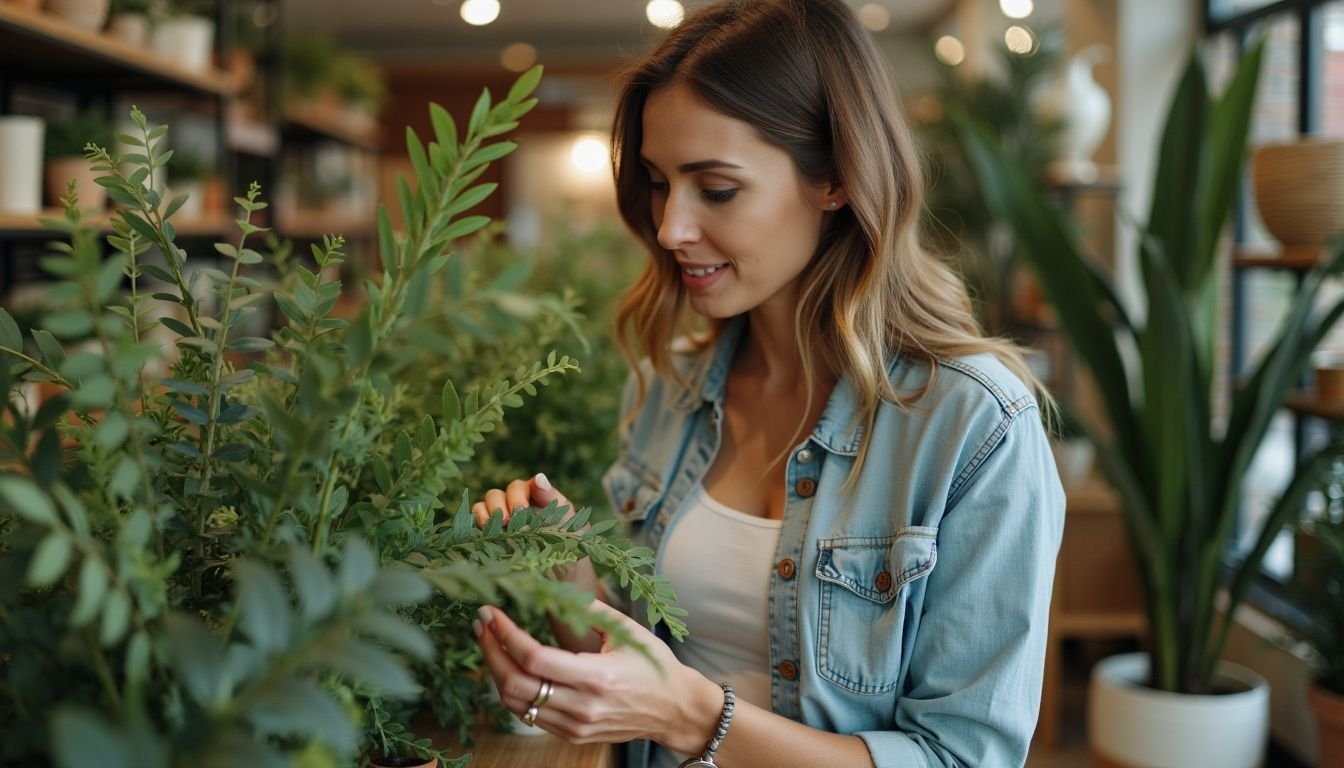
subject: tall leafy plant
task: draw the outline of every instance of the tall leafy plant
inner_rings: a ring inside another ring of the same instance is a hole
[[[1035,179],[981,127],[963,120],[961,134],[989,206],[1014,229],[1021,255],[1033,265],[1075,351],[1092,374],[1102,398],[1104,424],[1087,425],[1103,470],[1120,495],[1132,551],[1143,590],[1153,659],[1151,684],[1161,689],[1191,693],[1208,692],[1231,627],[1233,611],[1244,597],[1270,544],[1301,510],[1307,492],[1320,484],[1332,458],[1327,452],[1305,463],[1252,535],[1253,545],[1234,569],[1225,570],[1241,497],[1241,481],[1276,412],[1304,369],[1311,353],[1344,310],[1344,301],[1316,309],[1323,280],[1344,266],[1344,249],[1338,249],[1306,276],[1280,328],[1250,377],[1236,390],[1225,425],[1214,418],[1219,238],[1238,188],[1264,46],[1260,42],[1243,57],[1223,95],[1211,98],[1198,54],[1192,57],[1171,103],[1161,144],[1150,217],[1139,229],[1138,263],[1146,302],[1146,320],[1133,316],[1119,299],[1109,279],[1086,256],[1075,232]],[[1219,612],[1215,600],[1225,587],[1229,599]]]
[[[33,352],[8,313],[0,309],[0,387],[6,394],[0,443],[0,760],[80,764],[91,754],[105,766],[343,765],[381,755],[435,756],[446,765],[464,765],[411,732],[411,715],[426,708],[443,724],[464,726],[478,708],[479,660],[462,651],[477,604],[502,602],[579,627],[595,623],[623,638],[618,626],[587,615],[588,597],[548,575],[584,557],[649,603],[651,616],[684,633],[666,581],[650,576],[652,553],[605,537],[611,527],[551,506],[474,526],[462,469],[506,414],[556,377],[578,371],[574,360],[554,352],[460,391],[451,380],[438,382],[434,408],[406,408],[406,385],[443,351],[420,332],[431,303],[427,287],[452,260],[451,245],[487,225],[486,217],[461,215],[494,191],[495,183],[475,183],[489,164],[515,149],[503,136],[533,107],[539,69],[524,74],[501,102],[484,93],[461,132],[447,112],[431,104],[434,142],[406,133],[416,179],[397,183],[404,219],[398,234],[384,208],[377,219],[381,274],[364,288],[369,301],[351,321],[331,317],[343,285],[325,277],[343,261],[341,237],[326,237],[308,265],[252,247],[265,230],[254,217],[266,207],[255,184],[238,203],[237,239],[216,245],[223,270],[179,248],[172,218],[185,199],[166,200],[145,182],[172,157],[161,148],[167,129],[132,111],[139,134],[116,139],[136,149],[123,158],[90,144],[85,151],[120,210],[105,260],[97,236],[80,219],[72,187],[64,220],[48,223],[70,234],[42,264],[57,280],[50,292],[55,307],[32,332]],[[271,302],[283,325],[266,337],[245,335],[247,320]],[[15,395],[17,384],[37,382],[59,392],[32,408]],[[95,338],[97,349],[65,350],[61,338]],[[252,268],[278,268],[278,287]]]

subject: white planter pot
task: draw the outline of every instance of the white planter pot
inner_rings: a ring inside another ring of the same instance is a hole
[[[204,17],[185,16],[167,20],[159,24],[152,34],[151,48],[155,53],[168,59],[185,69],[194,72],[207,72],[211,67],[213,50],[214,22]]]
[[[95,32],[101,30],[107,19],[110,0],[46,0],[46,8],[72,24]]]
[[[107,30],[109,35],[137,48],[144,47],[150,40],[150,26],[148,17],[143,14],[117,14],[110,19]]]
[[[1235,692],[1218,695],[1192,695],[1167,692],[1143,687],[1149,671],[1149,656],[1141,652],[1110,657],[1098,663],[1093,671],[1088,700],[1088,737],[1095,755],[1118,765],[1139,768],[1190,768],[1194,766],[1217,766],[1221,768],[1254,768],[1262,763],[1269,736],[1269,688],[1266,680],[1249,669],[1227,662],[1220,663],[1216,682]]]
[[[41,207],[43,164],[44,122],[40,117],[16,115],[0,116],[0,213],[30,215],[39,213]]]

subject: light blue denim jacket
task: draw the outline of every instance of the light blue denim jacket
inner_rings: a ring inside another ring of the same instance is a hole
[[[1026,386],[990,355],[943,361],[926,396],[907,412],[884,402],[877,414],[866,463],[850,496],[842,489],[863,437],[853,392],[840,380],[813,432],[791,453],[786,470],[788,496],[769,589],[771,701],[756,704],[812,727],[863,738],[878,768],[957,766],[992,768],[1023,765],[1037,718],[1054,566],[1064,520],[1064,497],[1037,405]],[[661,554],[662,540],[716,456],[726,374],[746,322],[731,321],[712,350],[677,361],[696,388],[689,391],[658,378],[645,366],[648,395],[623,440],[622,455],[603,478],[617,517],[629,524],[631,537]],[[928,380],[929,367],[896,359],[890,373],[898,392],[915,390]],[[649,750],[641,749],[628,762],[635,768],[648,764]],[[626,409],[633,407],[633,386],[627,388]]]

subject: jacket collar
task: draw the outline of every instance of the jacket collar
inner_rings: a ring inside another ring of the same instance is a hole
[[[739,315],[725,324],[709,354],[703,355],[689,377],[690,387],[684,389],[673,405],[677,409],[690,412],[706,406],[720,409],[731,363],[748,324],[745,315]],[[849,456],[856,456],[863,437],[864,425],[856,418],[857,398],[847,379],[842,377],[837,383],[810,437],[816,443],[831,453]]]

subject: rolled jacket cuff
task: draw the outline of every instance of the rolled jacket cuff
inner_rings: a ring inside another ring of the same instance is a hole
[[[931,768],[923,752],[908,735],[897,731],[868,731],[853,734],[865,742],[870,752],[875,768]]]

